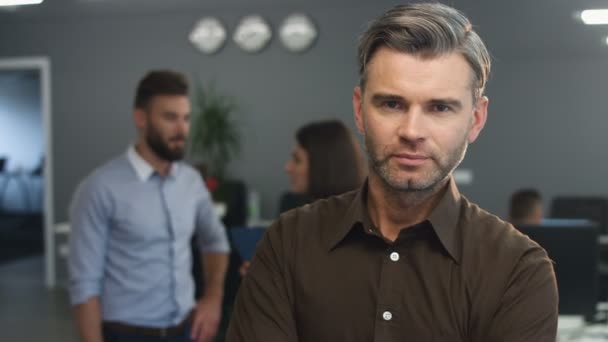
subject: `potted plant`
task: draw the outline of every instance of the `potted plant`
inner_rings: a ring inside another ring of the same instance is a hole
[[[213,84],[205,87],[198,83],[194,93],[190,143],[191,154],[198,162],[203,161],[203,175],[207,182],[221,183],[226,177],[226,170],[229,163],[240,151],[240,133],[232,115],[237,109],[236,102],[233,97],[220,94]]]
[[[190,156],[201,173],[216,205],[222,205],[225,209],[225,215],[221,215],[226,226],[236,226],[245,224],[247,216],[247,189],[243,181],[228,178],[227,165],[240,153],[241,141],[241,135],[233,116],[237,108],[236,102],[233,97],[221,94],[217,90],[213,83],[204,88],[200,83],[196,85],[192,103],[193,107],[190,140]]]

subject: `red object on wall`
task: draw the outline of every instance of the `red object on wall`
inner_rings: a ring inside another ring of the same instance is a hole
[[[219,181],[215,178],[211,177],[207,177],[205,180],[206,185],[208,189],[210,192],[214,192],[219,186]]]

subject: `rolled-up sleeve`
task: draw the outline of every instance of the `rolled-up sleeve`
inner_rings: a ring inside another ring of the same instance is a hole
[[[209,193],[203,182],[199,179],[198,183],[202,191],[201,197],[198,200],[196,226],[196,235],[199,248],[202,253],[230,253],[230,248],[225,228],[214,208],[213,202]]]
[[[107,243],[108,233],[110,203],[108,194],[104,193],[100,186],[93,181],[84,181],[77,189],[73,197],[70,207],[70,219],[71,229],[69,241],[69,254],[68,261],[70,298],[72,305],[79,305],[92,297],[99,296],[101,292]]]

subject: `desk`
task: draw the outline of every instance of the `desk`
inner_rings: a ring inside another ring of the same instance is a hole
[[[558,319],[558,335],[557,342],[608,342],[608,324],[604,323],[589,324],[585,322],[582,316],[560,315]],[[601,311],[605,312],[605,307],[608,303],[598,303],[598,311]]]
[[[608,342],[608,324],[606,321],[608,318],[608,302],[598,302],[596,305],[596,309],[597,313],[595,319],[598,323],[591,324],[584,321],[583,316],[569,315],[559,315],[558,322],[558,335],[557,342]]]

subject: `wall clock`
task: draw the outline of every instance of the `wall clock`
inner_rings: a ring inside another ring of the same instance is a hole
[[[199,20],[190,34],[189,38],[190,42],[202,52],[206,54],[212,54],[218,51],[223,45],[226,40],[227,34],[226,30],[219,19],[212,17],[206,17]]]
[[[294,13],[287,17],[282,24],[279,30],[279,36],[282,43],[290,52],[301,52],[305,51],[311,47],[317,37],[318,33],[317,29],[313,21],[306,14]]]
[[[233,39],[238,46],[246,52],[255,53],[261,51],[269,42],[272,36],[271,28],[264,18],[258,15],[250,15],[241,19],[233,35]]]

